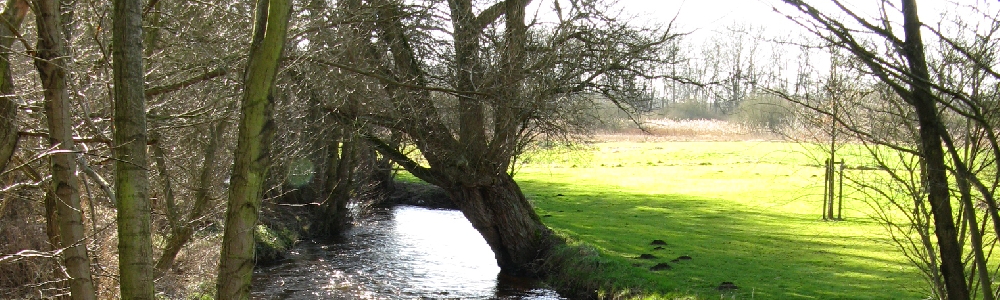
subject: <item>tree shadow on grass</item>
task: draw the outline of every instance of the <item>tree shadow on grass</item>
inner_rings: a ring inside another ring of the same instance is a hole
[[[870,222],[851,221],[835,222],[818,221],[818,216],[795,214],[779,214],[721,199],[694,197],[688,195],[650,194],[611,190],[587,190],[594,187],[580,186],[534,180],[523,180],[518,183],[533,202],[546,224],[558,231],[596,246],[609,255],[635,266],[637,275],[655,280],[659,292],[680,292],[710,298],[719,297],[721,292],[727,298],[792,299],[920,299],[926,294],[922,280],[917,270],[903,259],[894,246],[881,234],[882,228]],[[739,288],[734,291],[717,291],[722,282],[732,282]],[[653,272],[648,268],[659,263],[669,263],[673,269]],[[650,243],[654,240],[662,240],[667,244],[658,249]],[[636,259],[642,254],[652,254],[657,259]],[[669,261],[680,256],[691,256],[690,260]],[[846,234],[860,231],[865,235]]]

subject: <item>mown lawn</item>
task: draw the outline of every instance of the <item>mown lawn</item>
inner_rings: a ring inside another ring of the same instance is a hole
[[[628,282],[643,282],[640,288],[651,292],[693,295],[703,299],[838,299],[925,299],[924,281],[887,238],[882,227],[868,217],[870,207],[859,199],[845,198],[844,221],[826,222],[820,220],[823,170],[812,153],[820,153],[800,144],[772,142],[659,142],[655,143],[599,143],[572,150],[563,148],[532,151],[523,158],[525,163],[514,176],[547,225],[565,236],[596,246],[604,255],[634,268],[614,276],[636,279]],[[722,293],[716,289],[723,282],[733,282],[739,289]],[[673,269],[653,272],[649,267],[662,262],[670,264]],[[656,251],[650,243],[655,239],[666,241],[664,248]],[[636,259],[640,254],[653,254],[657,259]],[[669,261],[682,255],[691,256],[691,260]],[[848,156],[847,165],[854,164]]]

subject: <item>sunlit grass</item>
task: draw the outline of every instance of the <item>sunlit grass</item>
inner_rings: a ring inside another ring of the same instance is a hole
[[[795,143],[763,142],[663,142],[659,143],[603,143],[571,149],[561,148],[537,149],[522,158],[525,163],[515,177],[547,225],[565,236],[592,245],[608,258],[633,268],[610,276],[638,277],[644,286],[634,287],[649,293],[677,293],[705,299],[725,298],[751,299],[922,299],[926,293],[918,271],[899,254],[880,225],[870,219],[869,205],[847,195],[844,206],[845,221],[825,222],[820,220],[823,169],[821,152]],[[860,154],[844,155],[849,166],[867,165]],[[721,292],[716,289],[723,282],[732,282],[740,288],[733,292]],[[673,269],[653,272],[649,267],[662,262],[670,263]],[[655,251],[650,242],[655,239],[666,241],[664,249]],[[681,255],[692,256],[691,260],[669,262]],[[657,259],[636,259],[640,254],[653,254]]]

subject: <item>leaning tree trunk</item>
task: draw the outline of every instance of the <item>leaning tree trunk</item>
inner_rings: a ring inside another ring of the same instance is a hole
[[[18,30],[28,10],[28,3],[24,0],[8,0],[6,8],[0,17],[10,26],[0,26],[0,172],[4,171],[12,156],[16,145],[18,132],[16,123],[17,107],[13,100],[13,81],[9,58],[11,47],[15,39],[13,30]]]
[[[224,233],[217,284],[216,299],[249,299],[251,278],[254,262],[254,227],[257,222],[264,184],[270,161],[270,144],[273,134],[273,123],[271,119],[273,108],[273,98],[272,93],[285,40],[292,8],[292,0],[258,0],[256,6],[256,18],[247,66],[244,76],[244,88],[241,104],[241,117],[238,130],[238,139],[229,191]]]
[[[477,231],[482,235],[493,251],[498,265],[504,273],[519,275],[534,275],[538,272],[533,268],[551,246],[551,232],[541,221],[513,179],[504,172],[491,180],[482,182],[491,182],[495,184],[484,186],[450,186],[445,188],[456,204]]]
[[[520,275],[536,275],[536,261],[542,258],[551,246],[551,232],[544,226],[518,186],[506,171],[516,146],[517,125],[520,117],[511,109],[521,98],[526,30],[524,19],[526,0],[506,0],[500,8],[505,12],[505,48],[502,54],[501,101],[495,101],[493,141],[486,141],[483,119],[483,108],[481,104],[471,105],[461,112],[460,141],[466,150],[464,157],[468,157],[470,166],[492,166],[493,170],[471,174],[489,174],[490,178],[460,179],[456,181],[470,183],[447,188],[454,201],[491,247],[502,272]],[[453,1],[452,12],[455,19],[455,44],[457,60],[460,65],[458,89],[472,91],[479,74],[476,57],[478,33],[474,19],[471,13],[471,1]]]
[[[77,168],[75,156],[69,98],[66,81],[66,52],[60,19],[59,0],[42,0],[35,2],[36,20],[38,35],[36,67],[42,82],[46,113],[48,120],[50,146],[57,152],[51,155],[52,179],[52,190],[57,208],[62,246],[65,247],[63,258],[70,279],[69,283],[72,299],[95,299],[95,290],[90,271],[90,261],[87,253],[80,201],[79,184],[75,173]]]
[[[481,31],[505,12],[514,14],[510,18],[512,34],[506,36],[517,40],[508,42],[514,48],[505,57],[502,99],[493,99],[509,103],[519,101],[523,78],[522,70],[525,33],[523,25],[523,11],[526,1],[506,1],[495,4],[476,17],[471,0],[449,1],[453,22],[457,87],[462,93],[459,127],[456,131],[448,128],[425,90],[406,91],[387,84],[387,92],[399,101],[404,120],[398,122],[404,125],[396,129],[404,132],[412,138],[431,168],[424,167],[373,135],[363,136],[378,150],[419,178],[445,189],[460,209],[491,247],[502,272],[517,275],[536,275],[535,264],[551,247],[551,233],[542,223],[514,181],[506,172],[519,138],[516,124],[522,124],[522,115],[514,113],[509,105],[497,108],[493,121],[496,125],[493,140],[486,139],[484,99],[471,99],[472,95],[481,95],[483,91],[477,89],[485,85],[479,58]],[[378,3],[377,33],[381,41],[389,45],[396,78],[405,83],[420,86],[427,85],[421,65],[408,41],[402,21],[404,13],[394,4],[383,1]],[[457,141],[450,133],[458,131]]]

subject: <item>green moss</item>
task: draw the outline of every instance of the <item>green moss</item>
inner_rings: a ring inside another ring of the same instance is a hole
[[[199,291],[192,295],[187,299],[196,300],[214,300],[214,296],[215,288],[214,282],[204,282],[199,285]]]
[[[256,226],[254,231],[255,247],[255,253],[256,261],[260,264],[265,264],[277,261],[284,257],[284,253],[291,249],[299,237],[297,232],[280,226],[272,227],[261,224]]]

